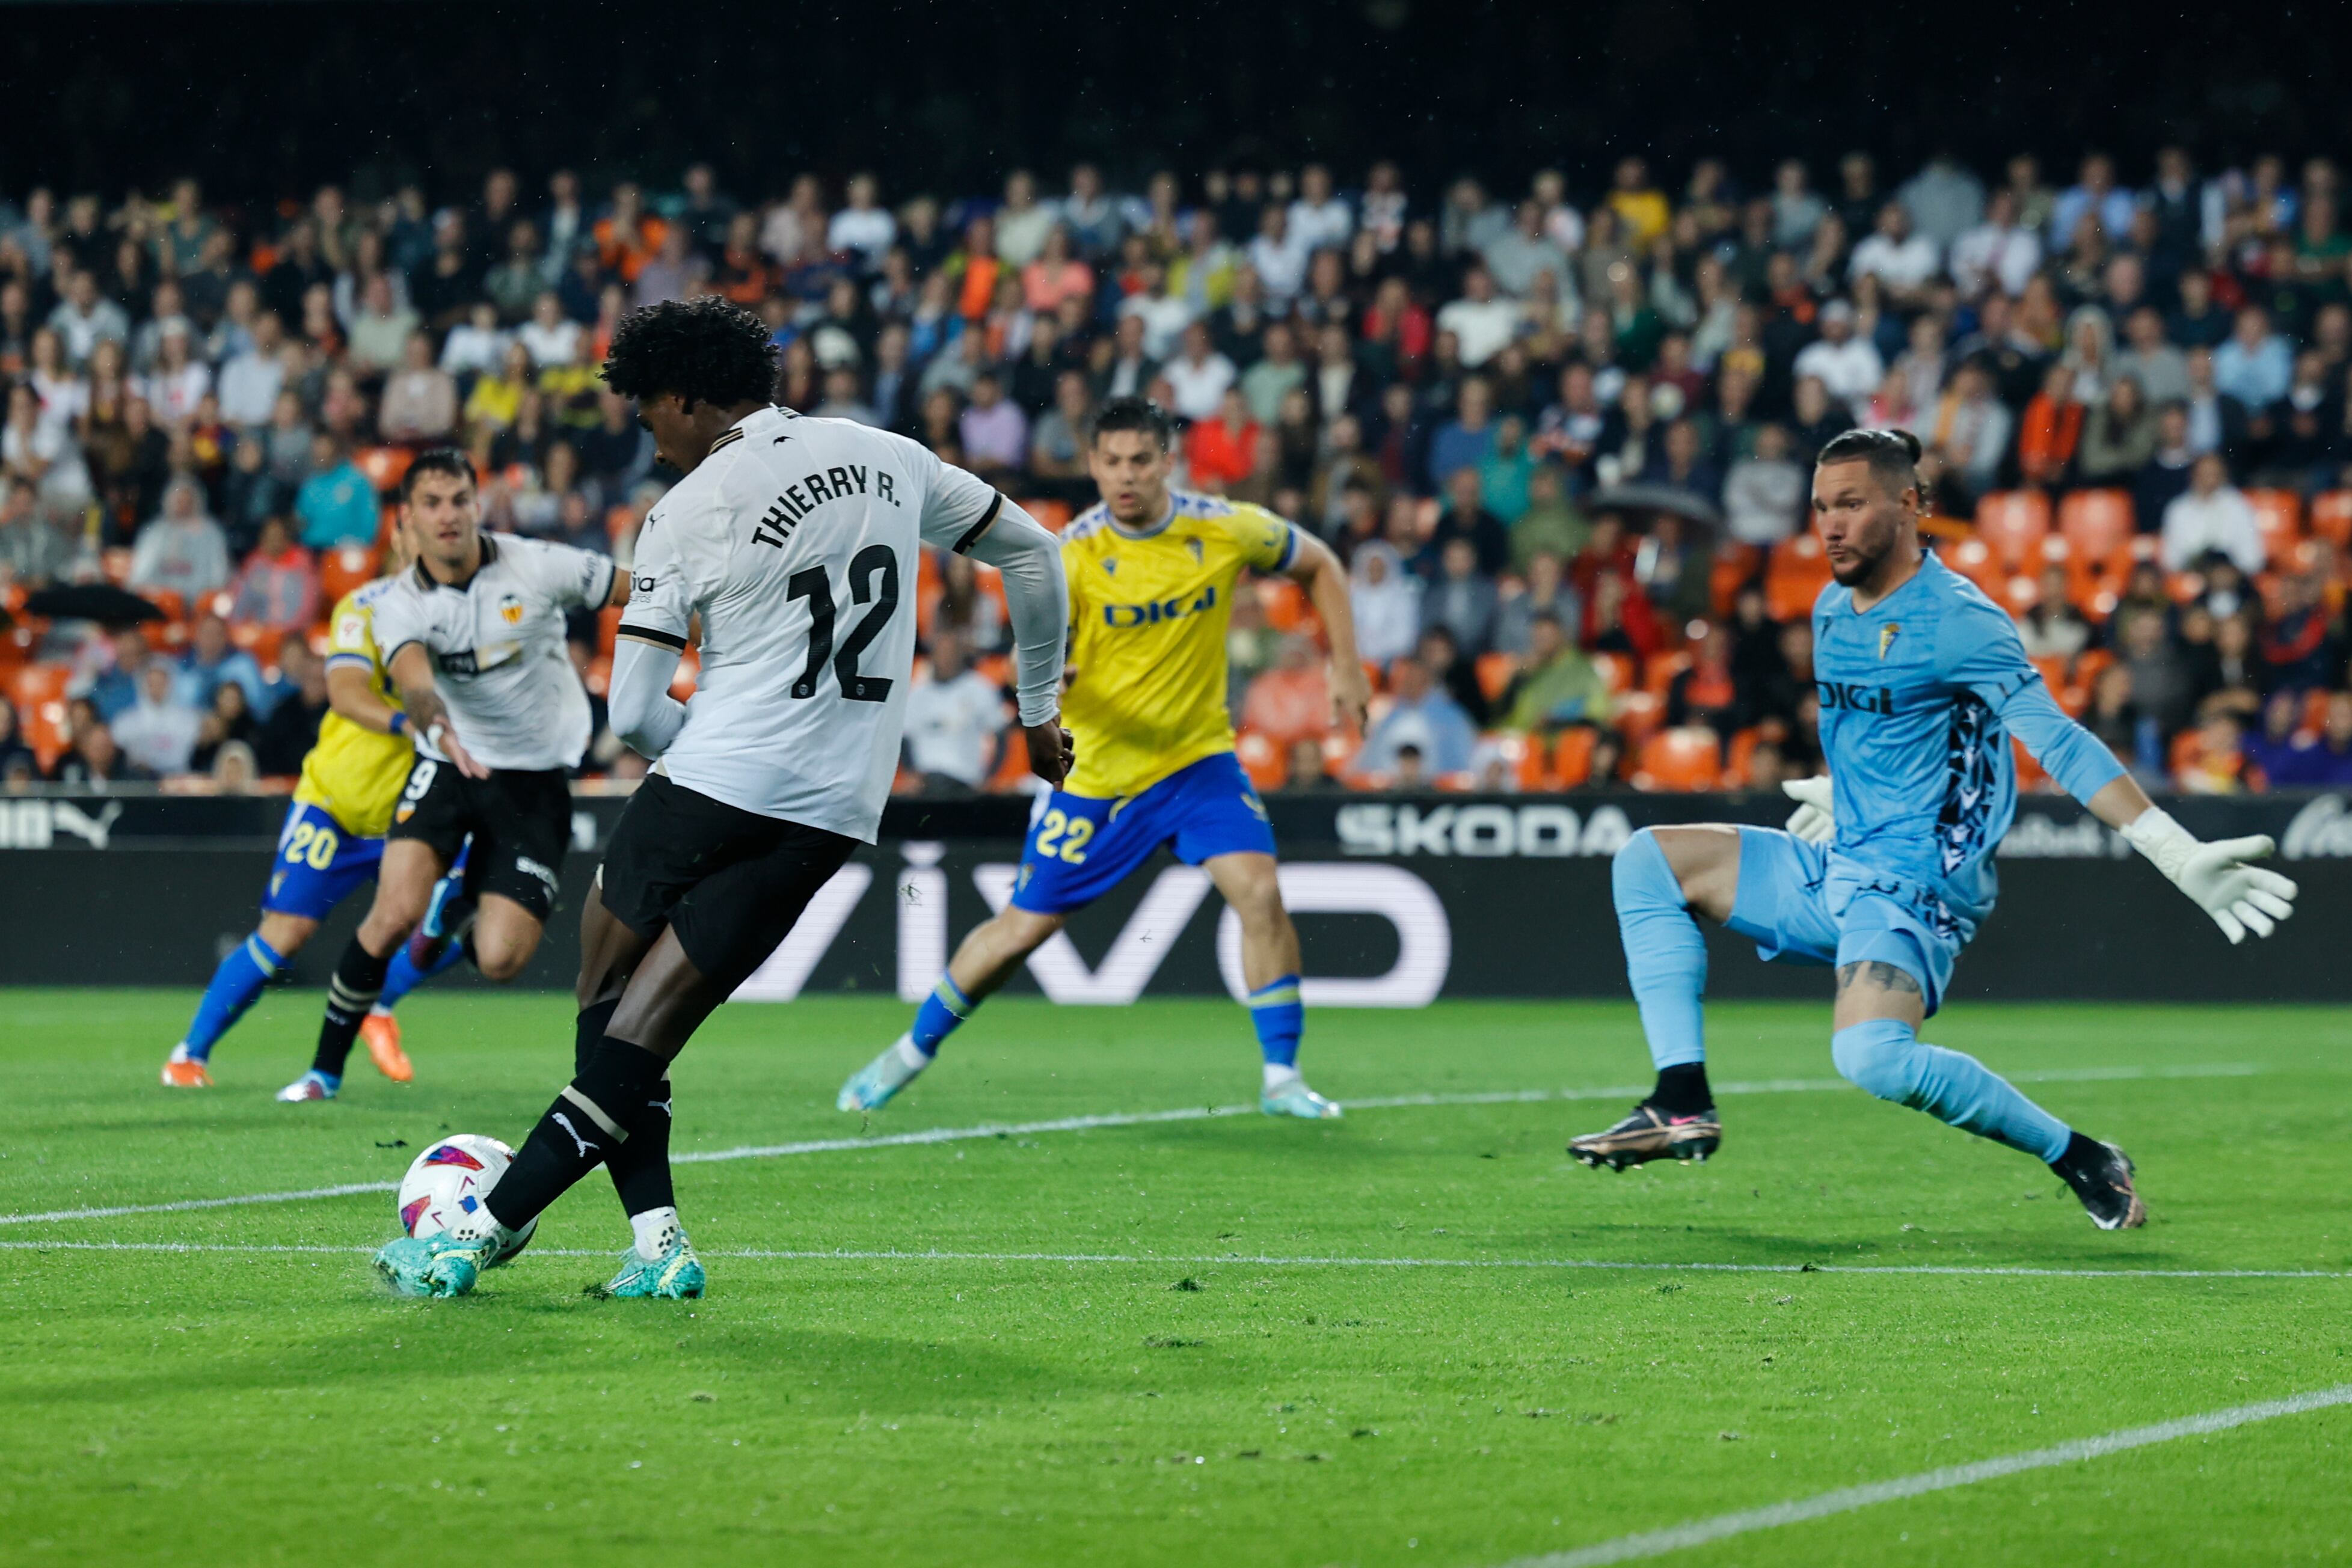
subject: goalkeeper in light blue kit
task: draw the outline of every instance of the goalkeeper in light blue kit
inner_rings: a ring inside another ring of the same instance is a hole
[[[2060,785],[2125,838],[2216,921],[2231,943],[2269,933],[2292,913],[2295,883],[2252,862],[2273,852],[2267,836],[2202,843],[2154,805],[2098,740],[2063,714],[2030,661],[2008,613],[1920,546],[1919,442],[1906,431],[1856,430],[1822,449],[1813,479],[1813,515],[1834,577],[1813,608],[1814,658],[1822,745],[1832,776],[1785,786],[1801,805],[1786,831],[1720,824],[1642,830],[1615,857],[1612,886],[1632,987],[1659,1077],[1654,1092],[1614,1127],[1573,1140],[1569,1151],[1586,1165],[1617,1169],[1655,1158],[1706,1159],[1723,1135],[1705,1075],[1701,1001],[1707,956],[1694,914],[1703,914],[1757,944],[1761,958],[1835,966],[1833,1057],[1838,1071],[1864,1090],[2047,1161],[2104,1229],[2138,1227],[2147,1217],[2124,1152],[2071,1129],[1969,1056],[1919,1041],[1918,1028],[1942,1003],[1957,956],[1991,911],[1998,889],[1992,855],[2012,821],[2017,789],[2009,737],[2015,736]]]

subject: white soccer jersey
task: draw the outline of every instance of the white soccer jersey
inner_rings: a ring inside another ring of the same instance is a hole
[[[751,413],[723,434],[702,463],[652,508],[638,539],[632,593],[619,635],[683,649],[692,617],[700,616],[700,674],[682,727],[657,765],[676,783],[743,810],[873,841],[897,766],[917,634],[916,593],[923,546],[965,550],[984,533],[1004,503],[990,486],[908,439],[845,420],[808,417],[773,407]]]
[[[588,698],[567,653],[565,612],[607,602],[617,567],[605,556],[567,546],[511,536],[483,534],[481,566],[463,587],[438,584],[419,565],[402,574],[374,608],[374,635],[388,665],[404,643],[422,643],[433,660],[435,680],[459,739],[476,759],[491,768],[516,770],[570,769],[577,765],[592,737]],[[420,733],[415,737],[419,754],[445,761],[446,758]]]

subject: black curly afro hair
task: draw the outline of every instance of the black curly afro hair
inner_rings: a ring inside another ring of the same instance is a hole
[[[714,295],[686,300],[665,301],[630,312],[617,326],[602,373],[606,383],[619,395],[640,401],[672,393],[691,404],[707,402],[723,407],[772,400],[778,354],[766,325],[756,316]]]

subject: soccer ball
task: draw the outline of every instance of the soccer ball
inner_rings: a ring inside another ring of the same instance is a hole
[[[401,1225],[409,1236],[422,1239],[442,1232],[479,1209],[482,1202],[513,1160],[513,1150],[498,1139],[478,1134],[458,1134],[436,1141],[415,1160],[399,1186],[396,1200]],[[492,1260],[492,1267],[509,1260],[527,1246],[536,1226],[536,1217],[522,1228],[520,1236]]]

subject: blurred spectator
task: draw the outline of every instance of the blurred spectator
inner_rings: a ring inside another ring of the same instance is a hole
[[[329,707],[324,664],[300,638],[289,638],[278,655],[286,684],[290,688],[277,697],[251,742],[263,773],[273,778],[299,774],[304,756],[317,741],[319,726]]]
[[[11,703],[0,700],[0,790],[14,792],[41,779],[38,758],[21,734],[16,710]]]
[[[71,788],[104,789],[116,784],[152,781],[154,776],[136,764],[121,747],[111,730],[85,702],[71,705],[68,749],[58,758],[47,776],[48,782]]]
[[[113,738],[131,766],[149,775],[166,776],[186,771],[197,737],[200,723],[198,711],[184,701],[170,666],[152,661],[141,674],[137,699],[110,722]]]
[[[2053,562],[2043,569],[2037,581],[2035,601],[2019,620],[2019,633],[2030,658],[2055,657],[2071,661],[2089,646],[2093,639],[2093,627],[2068,598],[2069,580],[2064,565]]]
[[[178,478],[164,489],[162,513],[140,529],[127,581],[135,590],[175,591],[191,606],[200,597],[227,585],[231,570],[226,538],[221,529],[203,510],[203,490],[191,479]]]
[[[2261,570],[2266,553],[2251,504],[2241,491],[2228,483],[2227,465],[2218,453],[2209,453],[2199,458],[2191,472],[2189,489],[2166,507],[2161,530],[2160,557],[2168,570],[2185,571],[2210,552],[2219,551],[2248,574]]]
[[[365,475],[336,438],[323,431],[311,439],[311,472],[299,486],[294,510],[301,528],[301,543],[320,551],[346,544],[369,545],[374,541],[381,525],[376,495]]]
[[[1226,390],[1214,416],[1196,422],[1185,440],[1185,458],[1194,484],[1221,492],[1241,484],[1255,469],[1260,428],[1250,417],[1244,396],[1237,387]]]
[[[1360,654],[1369,663],[1383,665],[1411,651],[1420,632],[1422,584],[1406,570],[1398,551],[1385,540],[1373,540],[1358,549],[1350,566],[1352,612]]]
[[[178,699],[183,706],[200,710],[210,705],[215,689],[226,680],[243,687],[249,709],[267,707],[266,684],[259,665],[249,653],[233,644],[227,625],[219,616],[208,613],[198,617],[187,648],[173,662],[177,670]]]
[[[1502,601],[1497,613],[1494,646],[1497,651],[1523,659],[1530,653],[1534,643],[1534,622],[1540,617],[1549,617],[1563,628],[1582,626],[1582,605],[1573,588],[1567,583],[1564,559],[1557,552],[1544,551],[1532,555],[1527,563],[1527,583],[1519,591]]]
[[[930,641],[929,674],[911,686],[906,698],[906,745],[908,765],[920,777],[925,793],[963,793],[982,789],[994,768],[1006,720],[1004,695],[996,685],[968,665],[966,646],[954,630],[935,630]]]
[[[1451,637],[1455,646],[1474,655],[1486,651],[1492,643],[1499,605],[1497,591],[1492,579],[1479,570],[1476,549],[1466,535],[1447,538],[1441,550],[1439,577],[1424,588],[1421,599],[1421,632],[1440,628]],[[1439,771],[1453,770],[1441,765]]]
[[[230,620],[292,632],[306,629],[320,618],[320,589],[313,555],[295,539],[285,518],[272,516],[262,524],[259,539],[240,570],[235,584]]]
[[[2138,382],[2128,375],[2116,378],[2105,401],[2091,410],[2084,426],[2078,461],[2079,478],[2086,486],[2127,486],[2155,456],[2159,434],[2156,417],[2144,400]]]
[[[2269,313],[2260,306],[2251,304],[2237,312],[2230,339],[2213,351],[2214,388],[2251,411],[2263,411],[2285,397],[2292,376],[2293,352],[2285,339],[2273,329]]]
[[[1768,423],[1758,428],[1753,453],[1732,463],[1723,485],[1723,507],[1728,536],[1738,542],[1767,548],[1796,534],[1806,507],[1809,475],[1788,456],[1788,434],[1778,423]]]
[[[1571,723],[1606,723],[1614,708],[1605,680],[1593,664],[1569,640],[1557,618],[1540,612],[1530,620],[1528,651],[1523,669],[1514,677],[1499,705],[1504,712],[1503,727],[1515,731],[1549,731]]]
[[[400,369],[387,379],[382,396],[378,430],[386,443],[422,445],[445,442],[457,426],[458,401],[456,379],[434,363],[431,345],[422,334],[412,334],[401,350]]]
[[[1330,700],[1323,657],[1312,638],[1295,633],[1284,640],[1276,665],[1249,683],[1241,715],[1242,727],[1264,734],[1286,750],[1298,739],[1323,737],[1331,727]]]
[[[1692,664],[1676,674],[1667,685],[1664,722],[1669,727],[1706,725],[1726,737],[1745,726],[1730,662],[1731,638],[1724,628],[1711,624],[1691,647]]]
[[[2229,711],[2217,711],[2204,717],[2185,747],[2176,780],[2177,787],[2189,794],[2238,794],[2247,789],[2247,762],[2241,742],[2242,731],[2239,718]]]
[[[2265,673],[2263,688],[2302,692],[2336,686],[2346,677],[2346,651],[2326,602],[2325,582],[2315,574],[2290,571],[2278,580],[2274,612],[2264,623],[2254,642]]]
[[[1213,347],[1207,324],[1197,321],[1184,329],[1180,351],[1160,369],[1172,392],[1171,411],[1187,420],[1200,422],[1216,417],[1238,375],[1232,361]]]
[[[1469,717],[1446,692],[1433,683],[1430,671],[1414,656],[1396,660],[1391,668],[1388,709],[1373,726],[1355,760],[1355,768],[1373,776],[1398,772],[1402,750],[1414,749],[1432,773],[1439,776],[1468,770],[1477,737]]]
[[[235,681],[223,681],[213,689],[209,704],[199,712],[195,743],[188,762],[190,771],[211,774],[225,762],[234,767],[240,760],[249,768],[254,765],[250,741],[257,728],[246,689]]]
[[[1833,299],[1820,313],[1821,337],[1796,355],[1792,369],[1795,377],[1816,379],[1830,400],[1851,418],[1865,404],[1886,373],[1878,348],[1854,331],[1856,318],[1853,307],[1843,299]]]
[[[1339,789],[1340,784],[1328,771],[1322,741],[1310,737],[1301,737],[1291,745],[1287,753],[1287,772],[1282,788],[1288,792],[1310,792]]]
[[[1490,719],[1490,705],[1480,685],[1474,660],[1465,656],[1444,627],[1430,627],[1417,640],[1415,656],[1434,685],[1454,701],[1475,726],[1484,728]]]

